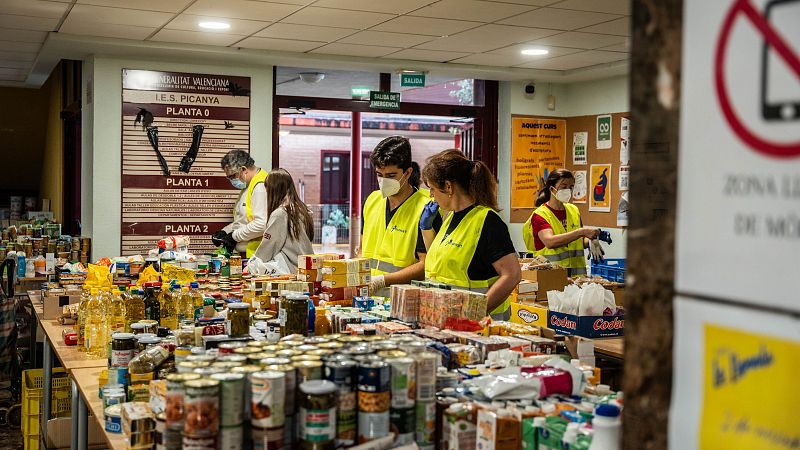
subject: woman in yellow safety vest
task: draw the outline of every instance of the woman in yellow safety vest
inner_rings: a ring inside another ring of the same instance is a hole
[[[496,320],[507,320],[510,316],[509,295],[519,283],[521,274],[517,256],[507,226],[497,213],[497,182],[487,166],[479,161],[471,161],[459,150],[449,149],[430,157],[423,171],[423,178],[431,190],[431,195],[436,203],[427,208],[419,223],[428,249],[425,261],[425,278],[472,291],[487,293],[488,313]],[[436,204],[447,214],[437,234],[430,228],[431,209],[436,212]]]
[[[566,268],[570,277],[586,274],[586,261],[583,249],[589,247],[589,240],[597,237],[601,231],[595,227],[583,227],[578,207],[569,203],[575,183],[574,175],[567,169],[557,169],[550,173],[535,202],[536,208],[523,227],[523,236],[528,252],[545,258]]]
[[[430,200],[428,191],[419,189],[419,166],[412,161],[410,141],[402,136],[391,136],[381,141],[370,154],[370,162],[374,169],[378,180],[379,188],[368,196],[364,204],[363,213],[361,248],[361,256],[370,259],[371,274],[370,291],[372,295],[389,296],[389,290],[384,288],[394,284],[403,284],[415,279],[422,280],[424,273],[425,245],[418,228],[418,224],[424,207]],[[438,231],[438,224],[433,225]],[[441,217],[437,222],[441,225]]]

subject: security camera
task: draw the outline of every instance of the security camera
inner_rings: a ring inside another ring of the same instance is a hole
[[[531,95],[535,93],[535,83],[529,83],[525,85],[525,94]]]

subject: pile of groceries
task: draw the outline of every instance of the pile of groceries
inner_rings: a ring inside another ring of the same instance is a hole
[[[528,324],[493,321],[486,316],[486,299],[482,295],[428,283],[392,287],[390,298],[368,296],[368,261],[328,255],[301,255],[297,276],[273,278],[251,276],[241,271],[247,261],[226,259],[198,270],[164,264],[144,267],[138,280],[116,270],[93,265],[75,310],[77,318],[69,341],[96,358],[108,358],[108,368],[100,373],[99,394],[104,404],[106,433],[122,433],[131,449],[379,449],[617,449],[623,396],[600,383],[600,369],[569,356],[563,336],[544,337],[541,328]]]

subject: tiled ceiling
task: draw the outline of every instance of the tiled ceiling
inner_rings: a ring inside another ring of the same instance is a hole
[[[49,32],[144,41],[197,44],[209,46],[369,58],[376,58],[509,68],[571,71],[627,60],[630,46],[630,0],[236,0],[0,0],[0,83],[25,82]],[[209,20],[227,22],[231,28],[221,31],[202,30],[197,24]],[[544,48],[551,52],[544,56],[525,56],[520,51],[528,48]]]

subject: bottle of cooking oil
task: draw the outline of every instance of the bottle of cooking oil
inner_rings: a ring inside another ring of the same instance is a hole
[[[160,307],[161,311],[160,321],[160,325],[168,328],[172,330],[178,329],[178,320],[177,293],[173,284],[170,287],[162,291],[160,298]]]
[[[179,323],[182,325],[192,323],[194,322],[194,309],[193,300],[190,295],[189,290],[189,285],[187,284],[181,288],[178,297],[178,309]]]
[[[85,287],[81,292],[81,296],[78,311],[78,319],[75,326],[77,337],[77,347],[79,351],[85,351],[85,329],[87,306],[91,296],[91,290]]]
[[[160,303],[156,293],[156,289],[161,284],[157,282],[147,282],[145,285],[145,295],[144,299],[145,315],[145,319],[151,320],[160,321]]]
[[[203,312],[205,303],[204,298],[202,294],[199,290],[199,282],[191,282],[189,285],[189,295],[192,300],[193,309],[194,313],[193,316],[193,320],[196,321],[203,316]]]
[[[111,335],[116,332],[124,332],[126,320],[125,312],[126,306],[124,299],[123,300],[124,287],[120,287],[120,290],[112,291],[110,296],[108,320],[109,328],[108,338],[110,339]]]
[[[98,289],[92,289],[91,296],[87,305],[87,316],[85,326],[85,344],[87,355],[93,358],[102,358],[106,357],[106,328],[105,324],[106,318],[106,306],[103,301],[103,297]]]
[[[145,319],[145,307],[144,298],[141,291],[134,285],[130,285],[129,290],[124,298],[125,304],[125,332],[131,332],[131,324],[139,321]]]

